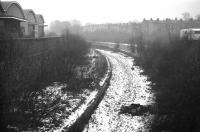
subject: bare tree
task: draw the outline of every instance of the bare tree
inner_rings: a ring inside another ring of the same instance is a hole
[[[192,18],[189,12],[185,12],[182,14],[183,20],[189,21],[187,20],[190,20]]]
[[[80,21],[79,20],[75,20],[75,19],[71,21],[70,20],[71,25],[70,29],[72,33],[77,34],[79,34],[81,30],[81,25],[82,25]]]
[[[200,14],[197,14],[196,17],[196,19],[200,21]]]

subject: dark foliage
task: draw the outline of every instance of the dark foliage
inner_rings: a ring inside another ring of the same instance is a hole
[[[152,87],[156,94],[156,105],[158,109],[158,112],[151,130],[154,132],[166,131],[175,132],[179,131],[184,132],[200,131],[200,81],[200,41],[190,41],[178,40],[172,39],[169,44],[162,44],[158,42],[155,42],[150,45],[142,50],[140,50],[140,56],[136,60],[137,64],[138,64],[144,68],[145,72],[153,83]]]
[[[76,78],[75,72],[75,68],[78,66],[87,64],[86,54],[88,53],[89,48],[89,44],[83,39],[79,36],[68,33],[63,35],[63,37],[55,38],[45,38],[36,40],[32,39],[12,39],[6,35],[0,41],[0,88],[1,86],[0,98],[1,130],[7,128],[9,123],[14,126],[18,126],[22,130],[27,128],[41,125],[38,121],[38,113],[35,113],[35,104],[34,99],[37,95],[36,93],[41,91],[43,87],[54,82],[72,82],[73,78]]]

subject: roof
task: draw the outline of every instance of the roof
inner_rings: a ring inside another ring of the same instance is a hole
[[[44,24],[44,19],[42,15],[41,14],[37,14],[37,16],[32,9],[27,9],[23,10],[19,3],[18,3],[15,1],[1,1],[0,4],[0,18],[3,19],[12,19],[20,21],[28,21],[28,23],[33,24],[37,24],[41,26],[47,26],[45,25]]]
[[[23,10],[25,17],[26,21],[27,20],[32,24],[36,24],[37,23],[37,19],[35,14],[33,10],[31,9],[25,9]]]
[[[6,11],[10,5],[11,4],[14,2],[10,1],[2,1],[1,3],[1,7],[2,7],[4,11]]]
[[[3,12],[4,14],[4,10],[1,4],[1,1],[0,4],[0,16]]]
[[[1,1],[1,10],[6,14],[4,15],[8,15],[8,13],[6,12],[8,12],[10,7],[14,5],[16,6],[14,7],[17,7],[21,13],[21,17],[22,15],[21,19],[25,19],[25,16],[23,12],[22,8],[19,3],[18,3],[15,1]],[[20,18],[18,17],[20,16],[15,16],[14,14],[11,16],[16,17]]]
[[[44,25],[44,19],[42,15],[40,14],[36,14],[37,21],[39,25]]]
[[[0,19],[13,19],[17,21],[25,22],[26,20],[14,17],[10,16],[12,17],[8,16],[1,16]]]
[[[185,29],[180,29],[184,31],[191,30],[196,31],[200,31],[200,28],[189,28]]]
[[[196,31],[200,31],[200,28],[190,28],[191,30]]]

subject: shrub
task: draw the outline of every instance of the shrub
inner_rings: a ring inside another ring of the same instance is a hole
[[[156,118],[152,127],[152,131],[159,132],[164,130],[167,131],[200,131],[200,122],[199,124],[200,116],[199,112],[200,108],[199,94],[200,92],[200,41],[184,41],[176,39],[172,39],[169,44],[164,44],[157,42],[159,41],[153,43],[146,48],[136,60],[139,65],[143,67],[146,74],[149,75],[151,81],[157,85],[152,85],[152,89],[155,90],[156,96],[156,104],[158,108],[158,114]]]
[[[63,36],[63,38],[29,39],[10,39],[5,35],[4,40],[0,40],[0,79],[1,92],[0,97],[1,109],[0,113],[2,118],[1,119],[1,128],[4,129],[6,128],[8,124],[15,124],[20,123],[26,125],[35,124],[37,123],[31,122],[30,116],[34,117],[38,114],[34,112],[34,99],[37,92],[42,90],[46,86],[54,82],[66,82],[70,80],[75,77],[75,67],[82,65],[87,64],[86,54],[88,53],[89,47],[86,41],[79,36],[68,33]],[[33,110],[31,115],[25,112],[29,110]],[[17,121],[14,119],[18,119]]]

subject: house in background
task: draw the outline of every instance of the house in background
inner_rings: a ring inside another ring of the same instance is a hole
[[[23,10],[23,9],[20,5],[20,4],[14,1],[1,1],[0,4],[0,36],[1,38],[1,34],[5,33],[8,34],[14,38],[21,38],[25,37],[32,38],[44,37],[44,27],[45,27],[44,23],[44,19],[42,15],[36,15],[33,10],[29,9],[27,9]]]

